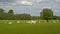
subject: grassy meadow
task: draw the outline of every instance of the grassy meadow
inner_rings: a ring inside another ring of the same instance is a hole
[[[0,34],[60,34],[60,21],[58,20],[51,20],[48,22],[47,22],[44,20],[36,20],[36,22],[37,23],[33,24],[28,23],[28,20],[0,20]],[[17,21],[20,21],[20,23],[17,23]],[[8,24],[10,22],[13,24]]]

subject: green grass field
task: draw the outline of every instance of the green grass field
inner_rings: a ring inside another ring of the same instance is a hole
[[[0,34],[60,34],[60,22],[59,24],[60,21],[56,23],[54,23],[51,21],[50,21],[47,23],[43,21],[39,21],[42,23],[37,23],[39,22],[38,20],[36,24],[30,24],[26,23],[27,21],[28,20],[24,21],[26,20],[20,20],[21,22],[19,25],[17,22],[18,20],[8,20],[10,21],[4,20],[0,20]],[[12,22],[12,24],[8,24],[8,22]],[[7,22],[6,24],[4,23]],[[55,21],[55,20],[54,19],[54,21]]]

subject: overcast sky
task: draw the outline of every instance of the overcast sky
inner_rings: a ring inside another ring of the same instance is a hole
[[[0,8],[2,8],[6,10],[7,13],[9,9],[13,9],[15,14],[28,13],[34,16],[39,16],[41,11],[42,11],[43,8],[51,8],[54,12],[55,15],[60,16],[60,0],[0,0]]]

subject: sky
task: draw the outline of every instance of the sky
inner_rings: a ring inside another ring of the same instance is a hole
[[[53,10],[54,14],[55,15],[60,16],[60,0],[0,0],[0,8],[2,8],[6,11],[4,12],[8,12],[8,10],[13,9],[15,14],[19,14],[26,13],[31,14],[33,16],[39,16],[41,11],[42,11],[43,8],[51,8]]]

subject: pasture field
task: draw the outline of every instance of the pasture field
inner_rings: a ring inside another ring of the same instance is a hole
[[[60,20],[50,20],[48,23],[44,20],[36,20],[36,22],[37,23],[33,24],[28,23],[28,20],[0,20],[0,34],[60,34]],[[20,21],[20,23],[16,23],[19,22]],[[10,24],[9,25],[9,23],[10,23]]]

